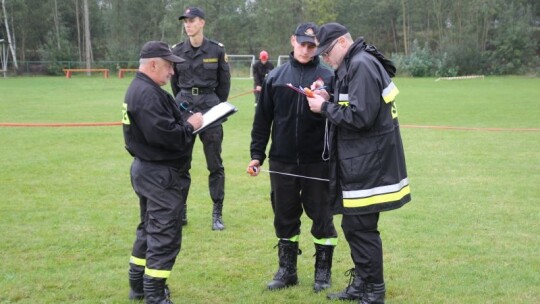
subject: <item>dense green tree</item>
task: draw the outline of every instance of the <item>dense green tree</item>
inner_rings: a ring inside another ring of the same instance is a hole
[[[510,3],[502,1],[496,13],[496,16],[491,34],[491,39],[487,40],[489,43],[487,46],[488,50],[486,54],[491,65],[487,67],[487,71],[497,74],[522,74],[535,67],[538,67],[539,61],[536,53],[538,46],[538,41],[533,39],[533,31],[529,24],[532,19],[531,5]]]
[[[272,61],[279,55],[287,55],[291,49],[289,39],[296,25],[302,22],[312,21],[318,24],[335,21],[348,27],[353,37],[363,36],[366,41],[403,64],[402,71],[410,74],[447,75],[477,73],[523,73],[538,70],[540,29],[540,3],[536,0],[284,0],[278,1],[246,0],[88,0],[89,22],[93,61],[110,61],[136,66],[140,48],[147,40],[162,40],[172,45],[186,39],[179,16],[187,6],[200,6],[206,11],[207,21],[205,35],[224,44],[229,54],[257,54],[262,48],[270,52]],[[84,61],[84,45],[83,0],[4,0],[9,20],[14,49],[20,62],[45,61],[60,65],[70,62],[74,64]],[[0,29],[3,37],[7,36],[3,21]]]

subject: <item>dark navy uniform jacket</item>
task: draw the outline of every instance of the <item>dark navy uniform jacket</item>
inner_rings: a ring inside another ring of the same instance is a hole
[[[270,71],[274,69],[274,65],[269,61],[265,62],[267,63],[262,63],[262,61],[257,61],[253,66],[253,71],[254,85],[257,86],[262,86],[264,79]]]
[[[189,156],[187,146],[194,139],[193,128],[189,123],[185,123],[181,117],[181,113],[177,106],[173,97],[143,73],[138,72],[127,91],[124,103],[123,130],[126,148],[131,155],[142,160],[170,164],[176,166],[186,161]]]
[[[331,122],[329,130],[330,154],[330,189],[331,201],[336,204],[333,212],[347,214],[367,214],[399,208],[411,200],[409,183],[395,100],[399,91],[389,76],[395,72],[394,66],[386,67],[382,54],[373,55],[373,47],[367,45],[361,37],[352,44],[335,73],[334,102],[323,103],[321,114]]]
[[[263,82],[260,99],[257,105],[251,136],[251,159],[259,160],[262,165],[266,157],[266,148],[271,137],[271,144],[269,152],[269,158],[276,161],[287,163],[302,164],[323,162],[322,156],[324,148],[325,120],[321,114],[311,112],[306,97],[287,86],[288,82],[295,86],[308,87],[320,77],[332,90],[333,72],[321,64],[318,56],[311,61],[305,64],[298,62],[291,53],[289,57],[289,61],[272,70]]]
[[[228,97],[231,83],[230,80],[230,73],[228,59],[223,44],[206,38],[205,37],[202,44],[195,53],[188,39],[173,46],[172,51],[175,55],[185,59],[186,62],[175,64],[175,73],[171,80],[172,91],[176,97],[181,90],[190,90],[193,88],[200,88],[204,91],[213,89],[220,102],[226,101]]]

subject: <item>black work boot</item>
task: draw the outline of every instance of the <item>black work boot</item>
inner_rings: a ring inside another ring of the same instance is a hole
[[[279,270],[275,274],[273,280],[267,284],[268,289],[273,290],[284,288],[298,284],[297,269],[297,256],[302,253],[298,248],[298,242],[293,242],[286,240],[279,240],[278,245]]]
[[[170,293],[166,284],[166,279],[160,278],[154,278],[146,275],[143,277],[144,285],[144,294],[145,304],[174,304],[170,299]]]
[[[188,224],[187,215],[187,203],[184,203],[183,206],[184,207],[181,213],[181,220],[182,226],[186,226]]]
[[[331,287],[331,276],[332,260],[333,256],[334,246],[329,246],[325,245],[315,244],[316,251],[315,254],[315,268],[314,283],[313,288],[315,292],[319,292],[323,290]]]
[[[129,294],[129,300],[136,301],[142,301],[144,298],[143,279],[144,271],[145,267],[136,265],[130,263],[130,268],[128,273],[130,289]]]
[[[213,204],[212,221],[212,230],[216,230],[220,231],[225,229],[225,227],[222,219],[222,215],[223,203],[215,203]]]
[[[367,283],[364,285],[365,289],[361,299],[360,298],[359,304],[384,304],[385,294],[385,284],[383,283],[378,284],[372,283]]]
[[[361,297],[364,291],[364,283],[357,271],[353,267],[345,272],[345,276],[349,276],[349,283],[347,287],[343,290],[341,292],[328,294],[327,298],[331,300],[360,300]]]

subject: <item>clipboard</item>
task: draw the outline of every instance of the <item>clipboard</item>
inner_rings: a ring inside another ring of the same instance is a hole
[[[237,112],[238,110],[234,105],[228,102],[223,102],[213,107],[203,115],[203,123],[201,127],[193,131],[193,135],[203,131],[208,128],[220,122]]]

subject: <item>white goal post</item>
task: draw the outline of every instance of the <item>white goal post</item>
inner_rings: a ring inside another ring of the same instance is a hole
[[[288,61],[289,59],[289,55],[280,55],[278,56],[277,65],[275,66],[279,66],[284,63]]]
[[[230,69],[231,77],[234,78],[253,78],[253,73],[252,68],[256,61],[255,55],[228,55],[228,61]]]

